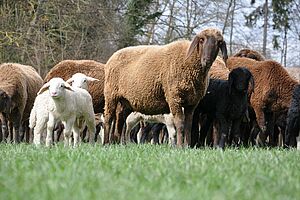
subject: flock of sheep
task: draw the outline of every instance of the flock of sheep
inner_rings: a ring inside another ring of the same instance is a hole
[[[151,140],[157,143],[167,142],[171,145],[195,147],[210,146],[224,148],[231,145],[237,146],[260,145],[293,147],[297,145],[296,137],[298,136],[300,127],[299,115],[300,85],[279,63],[266,59],[256,51],[244,49],[232,56],[227,56],[226,43],[219,29],[209,28],[198,33],[192,41],[182,40],[165,45],[150,45],[129,47],[116,51],[105,64],[90,60],[68,60],[62,61],[52,68],[43,80],[32,67],[14,63],[3,63],[0,67],[0,113],[1,129],[0,140],[17,142],[24,141],[39,145],[44,142],[48,147],[63,137],[65,146],[78,146],[81,140],[93,143],[98,140],[103,144],[137,142],[141,143]],[[217,56],[220,50],[223,58]]]

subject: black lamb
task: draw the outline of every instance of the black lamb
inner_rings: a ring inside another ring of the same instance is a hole
[[[297,143],[296,138],[299,134],[300,126],[300,85],[297,85],[294,89],[290,106],[288,110],[287,119],[287,124],[285,132],[285,147],[296,147]]]
[[[201,114],[206,114],[207,116],[206,122],[201,128],[200,132],[200,136],[198,144],[204,144],[204,141],[207,135],[207,131],[214,121],[216,121],[218,133],[217,135],[218,141],[217,143],[219,147],[224,148],[226,141],[228,137],[235,139],[236,143],[240,138],[240,126],[242,118],[246,115],[248,104],[248,91],[249,85],[251,82],[252,88],[249,93],[252,93],[254,86],[254,80],[252,75],[250,71],[245,68],[240,67],[235,69],[230,72],[228,80],[210,79],[209,85],[205,96],[199,103],[194,115],[197,118]],[[229,130],[231,134],[229,136]]]

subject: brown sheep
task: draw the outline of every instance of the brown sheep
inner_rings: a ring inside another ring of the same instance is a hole
[[[191,141],[191,129],[193,113],[195,108],[200,100],[204,95],[208,85],[208,72],[220,49],[221,49],[224,58],[227,59],[227,53],[226,44],[220,31],[216,29],[205,29],[196,35],[192,42],[185,40],[173,42],[169,44],[160,46],[156,45],[129,47],[120,50],[114,53],[107,62],[105,69],[105,85],[104,89],[105,99],[105,126],[104,143],[109,143],[109,133],[114,129],[112,123],[116,118],[116,109],[118,102],[132,111],[136,111],[150,115],[167,113],[171,112],[174,117],[174,123],[177,130],[177,145],[182,147],[183,141],[183,135],[185,145],[190,145]],[[117,131],[120,135],[122,130]],[[115,125],[118,127],[118,120]]]
[[[99,81],[94,81],[90,83],[89,82],[89,86],[88,90],[91,95],[93,100],[93,104],[95,113],[103,113],[104,111],[104,96],[103,92],[104,88],[104,64],[91,60],[65,60],[60,62],[56,65],[49,71],[44,79],[44,82],[48,82],[51,78],[56,77],[60,77],[65,80],[67,80],[72,77],[73,74],[78,73],[82,73],[88,76],[90,76],[94,78],[99,79]]]
[[[227,61],[227,67],[231,70],[237,67],[243,66],[249,69],[254,77],[255,83],[255,89],[252,95],[250,100],[253,107],[257,116],[257,120],[259,125],[261,129],[266,131],[262,138],[263,142],[267,136],[270,136],[270,144],[275,146],[273,135],[274,130],[274,125],[278,118],[282,117],[282,115],[286,115],[288,109],[291,101],[293,89],[294,89],[298,82],[289,76],[286,70],[278,63],[274,61],[269,60],[263,61],[257,61],[248,58],[230,57]]]
[[[29,134],[28,121],[31,109],[33,105],[36,95],[43,83],[42,79],[33,67],[19,64],[15,63],[4,63],[0,65],[0,74],[5,75],[0,77],[0,111],[13,125],[13,141],[16,143],[20,142],[20,136],[19,132],[22,125],[23,125],[23,130],[26,131],[26,141],[28,142],[29,138]]]
[[[258,61],[262,61],[266,60],[263,55],[256,51],[251,49],[249,49],[245,48],[247,49],[242,49],[237,53],[234,55],[232,56],[235,57],[244,57],[252,59]]]

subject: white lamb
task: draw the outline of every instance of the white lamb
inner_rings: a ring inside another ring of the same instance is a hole
[[[46,132],[48,119],[49,119],[49,111],[53,105],[51,107],[51,102],[49,102],[50,97],[49,93],[45,92],[37,96],[35,100],[34,105],[32,109],[30,115],[29,126],[32,130],[33,128],[34,135],[34,139],[33,141],[35,145],[40,145],[41,141],[41,137],[44,132]],[[88,82],[93,81],[98,81],[100,80],[84,75],[86,74],[79,73],[75,73],[71,78],[67,80],[68,83],[72,83],[72,86],[88,90]],[[60,123],[59,119],[56,123]]]
[[[30,120],[30,126],[31,128],[35,127],[35,135],[34,144],[40,144],[40,135],[42,132],[46,121],[47,127],[46,146],[50,146],[52,143],[52,139],[53,129],[55,124],[57,120],[61,120],[65,128],[64,129],[65,146],[71,145],[71,134],[73,129],[74,137],[74,147],[78,146],[79,139],[80,129],[83,125],[84,120],[85,121],[89,131],[93,137],[95,133],[95,123],[94,112],[92,103],[92,99],[89,93],[85,90],[80,88],[72,87],[66,82],[60,78],[53,78],[41,88],[35,101],[35,105]],[[47,90],[50,92],[43,92]]]
[[[153,123],[162,123],[166,125],[168,131],[169,137],[169,144],[171,145],[175,145],[176,143],[175,137],[176,135],[176,131],[174,123],[174,118],[172,114],[171,113],[167,114],[151,115],[146,115],[139,112],[133,112],[127,117],[126,122],[126,131],[125,133],[126,141],[130,141],[130,133],[131,129],[135,126],[141,121],[143,121]],[[140,139],[139,135],[138,138],[138,144],[140,140]]]

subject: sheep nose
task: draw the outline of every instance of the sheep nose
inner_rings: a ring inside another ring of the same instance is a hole
[[[57,96],[57,92],[51,92],[51,96]]]

